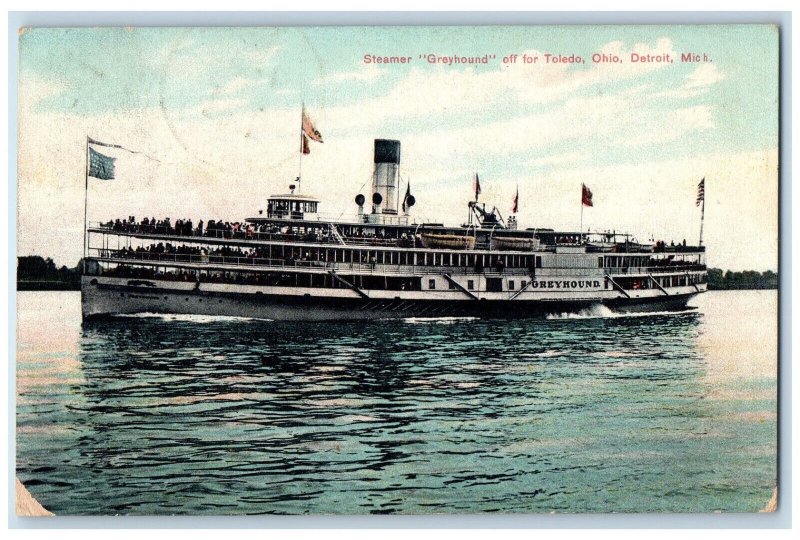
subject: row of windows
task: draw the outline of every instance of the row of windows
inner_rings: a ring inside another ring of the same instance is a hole
[[[651,267],[697,264],[702,264],[702,259],[700,255],[679,255],[670,258],[643,256],[604,256],[598,257],[598,267],[603,268]]]
[[[264,251],[260,256],[275,259],[291,259],[301,261],[309,261],[411,266],[469,267],[467,268],[533,268],[542,266],[541,256],[531,255],[510,255],[411,251],[371,250],[364,250],[340,248],[306,248],[281,245],[270,245],[259,249]]]
[[[706,283],[707,279],[704,275],[690,274],[692,275],[672,276],[659,276],[654,278],[657,285],[653,283],[653,280],[648,277],[620,277],[616,278],[617,282],[622,288],[630,290],[647,289],[653,289],[659,286],[666,288],[671,287],[680,287]]]
[[[268,201],[268,213],[274,213],[290,211],[297,212],[309,212],[313,213],[317,212],[317,202],[309,201]]]
[[[471,291],[475,290],[475,280],[470,279],[467,280],[466,289]],[[428,280],[428,290],[436,290],[436,279],[432,278]],[[515,280],[509,280],[507,283],[507,290],[512,291],[516,290],[516,284]],[[528,282],[527,280],[520,280],[520,289],[523,289],[527,286]],[[458,288],[453,282],[449,282],[449,289],[453,290]],[[502,287],[499,289],[502,290]]]

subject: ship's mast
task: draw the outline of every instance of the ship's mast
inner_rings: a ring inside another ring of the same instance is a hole
[[[302,174],[302,166],[303,154],[305,153],[305,149],[306,145],[304,131],[304,119],[305,113],[304,102],[302,102],[301,111],[301,120],[299,133],[300,137],[300,144],[299,161],[297,181],[297,186],[296,188],[299,194],[299,190]]]
[[[705,201],[705,197],[703,197],[703,199],[701,209],[701,219],[700,228],[699,241],[698,246],[702,246],[703,244],[703,233],[704,221]]]
[[[86,275],[86,260],[88,248],[87,234],[88,202],[88,188],[89,166],[89,138],[87,134],[84,154],[85,160],[85,166],[84,170],[85,174],[85,190],[84,213],[84,227],[83,250],[83,257],[82,261],[83,265],[83,274]]]

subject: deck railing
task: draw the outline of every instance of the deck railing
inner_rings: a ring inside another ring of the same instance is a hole
[[[425,249],[419,240],[413,237],[400,239],[365,236],[341,236],[344,243],[327,229],[321,234],[292,234],[273,231],[240,230],[236,231],[209,230],[205,229],[201,232],[196,228],[186,233],[171,227],[125,223],[118,226],[107,223],[91,222],[90,230],[120,235],[200,243],[212,238],[218,244],[228,240],[241,244],[249,242],[276,242],[363,247],[367,246],[408,248],[413,249]],[[672,254],[701,253],[705,251],[705,246],[690,246],[674,245],[651,250],[626,250],[623,246],[618,250],[591,250],[586,252],[599,255],[617,255],[637,253]],[[556,251],[557,247],[580,247],[575,244],[540,244],[535,248],[536,253]],[[491,241],[477,241],[474,251],[499,251],[491,249]],[[519,250],[532,253],[535,251]],[[458,250],[468,252],[474,250]]]
[[[285,233],[274,231],[239,230],[235,231],[211,230],[204,229],[202,233],[197,229],[192,229],[191,234],[178,230],[173,227],[157,226],[143,226],[139,224],[125,224],[118,227],[104,223],[91,223],[89,228],[127,235],[138,235],[155,236],[167,238],[179,238],[185,241],[208,239],[247,241],[275,241],[300,243],[333,244],[341,245],[338,239],[327,231],[320,235],[312,234],[306,235]],[[397,247],[423,247],[413,239],[399,239],[363,236],[349,236],[343,238],[347,245]]]
[[[706,266],[693,264],[683,265],[619,268],[580,268],[568,267],[556,268],[552,267],[532,269],[524,268],[505,268],[501,270],[487,267],[478,272],[473,267],[454,266],[390,265],[359,262],[340,262],[294,259],[284,259],[213,254],[208,255],[198,254],[139,252],[92,248],[97,258],[106,262],[155,264],[162,263],[171,265],[183,263],[201,266],[217,267],[250,268],[266,271],[283,270],[353,272],[371,274],[406,276],[448,273],[454,275],[483,274],[488,277],[497,276],[514,276],[539,275],[544,278],[560,270],[569,270],[572,275],[598,276],[598,272],[607,272],[615,276],[624,275],[691,272],[704,271]]]
[[[352,262],[331,262],[296,259],[292,260],[269,258],[169,253],[129,252],[91,248],[98,259],[106,262],[123,263],[140,263],[156,265],[162,263],[173,265],[183,263],[213,267],[218,266],[222,267],[251,268],[266,271],[282,270],[325,271],[334,271],[338,273],[356,272],[370,274],[405,276],[424,274],[440,274],[444,273],[464,275],[474,273],[474,269],[466,267],[436,266],[392,265]],[[498,275],[528,275],[530,270],[522,268],[507,268],[500,272],[490,268],[483,271],[487,276]]]

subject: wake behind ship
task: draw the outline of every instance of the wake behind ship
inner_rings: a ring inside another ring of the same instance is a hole
[[[600,305],[623,311],[677,310],[684,308],[690,297],[706,290],[707,274],[704,246],[641,244],[626,234],[517,228],[515,215],[505,220],[498,211],[478,202],[479,180],[475,176],[476,198],[468,203],[469,222],[451,228],[438,223],[416,223],[411,214],[416,201],[407,183],[401,198],[400,141],[377,139],[374,144],[374,168],[369,206],[363,193],[356,196],[357,214],[348,219],[329,219],[319,212],[320,200],[300,194],[294,184],[287,193],[268,197],[265,213],[236,222],[130,218],[86,225],[86,255],[81,287],[83,318],[136,313],[224,315],[277,320],[347,320],[442,316],[521,317],[573,311]],[[113,177],[113,162],[103,162],[106,157],[87,147],[92,161],[87,170]],[[307,154],[308,140],[303,136],[302,151]]]

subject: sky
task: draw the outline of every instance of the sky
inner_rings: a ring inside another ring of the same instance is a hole
[[[370,192],[373,139],[388,138],[402,141],[401,193],[409,181],[416,200],[411,219],[457,225],[465,222],[475,171],[481,176],[482,200],[508,216],[516,189],[520,190],[519,226],[576,230],[580,226],[582,182],[594,192],[594,207],[583,209],[583,228],[632,232],[639,240],[698,241],[701,213],[695,202],[698,181],[706,177],[705,243],[709,266],[735,270],[777,270],[778,148],[778,32],[766,25],[686,26],[642,26],[163,28],[28,29],[21,34],[18,82],[18,254],[50,256],[59,264],[74,265],[82,255],[86,137],[119,145],[139,153],[96,148],[117,159],[115,181],[89,179],[88,214],[90,222],[128,216],[238,220],[257,215],[269,195],[284,192],[300,171],[299,130],[303,102],[325,140],[302,159],[301,192],[321,198],[320,213],[334,217],[355,214],[354,196]],[[407,64],[365,64],[364,55],[411,57]],[[428,57],[486,57],[486,63],[430,63]],[[669,56],[673,62],[630,62],[632,54]],[[583,59],[583,63],[545,63],[545,53]],[[681,53],[707,54],[705,62],[681,62]],[[620,63],[592,63],[593,54],[620,58]]]

